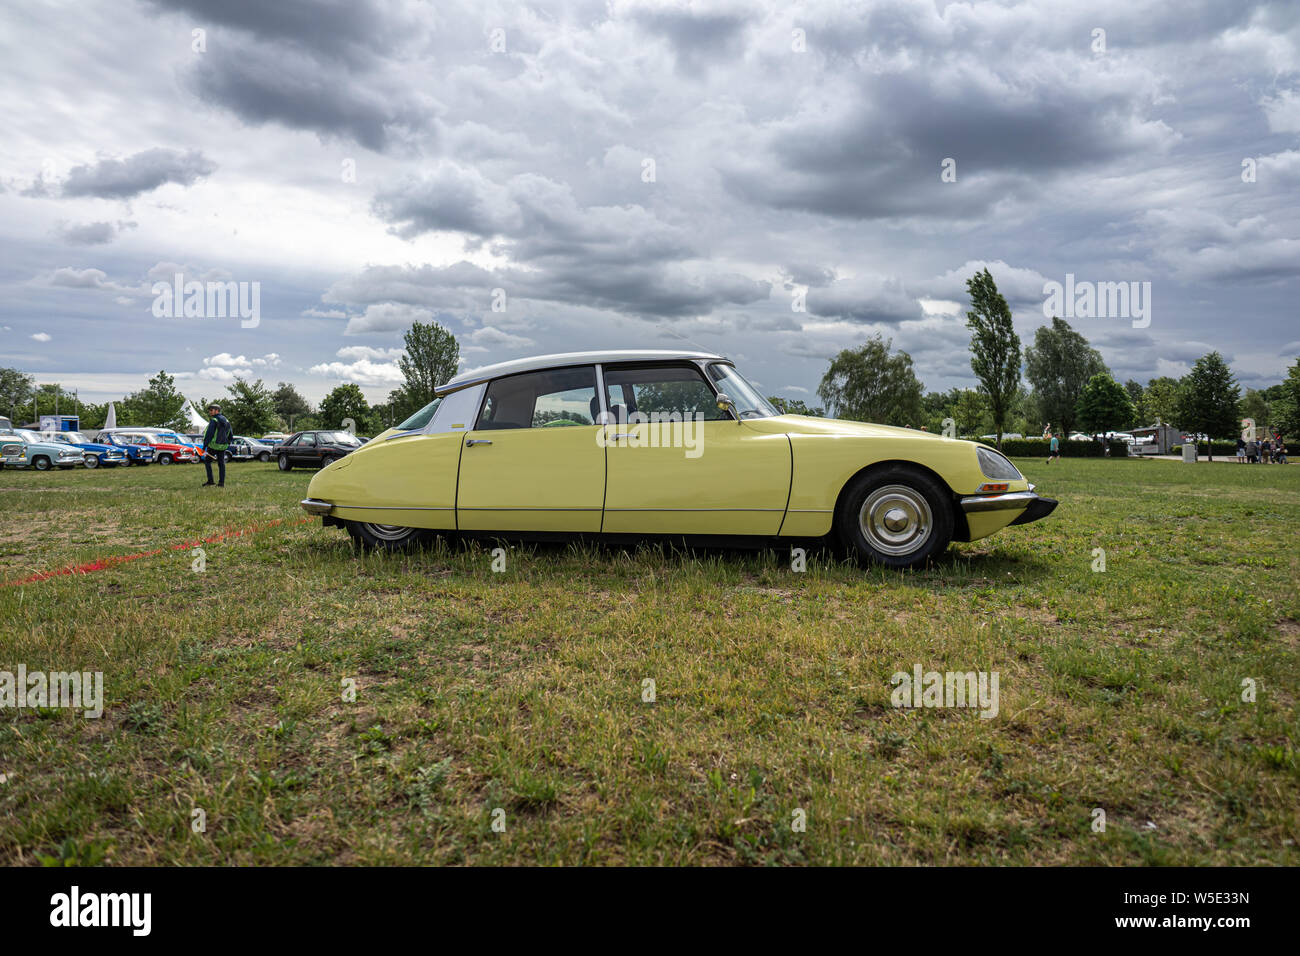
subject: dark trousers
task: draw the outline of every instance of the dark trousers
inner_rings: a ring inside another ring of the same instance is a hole
[[[218,464],[219,484],[224,485],[226,470],[226,458],[227,452],[223,450],[221,451],[209,451],[208,455],[204,457],[204,463],[207,475],[207,480],[210,484],[213,480],[212,471],[212,460],[215,455]]]

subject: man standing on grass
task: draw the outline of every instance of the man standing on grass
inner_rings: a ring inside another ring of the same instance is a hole
[[[219,405],[211,404],[208,408],[210,419],[203,440],[204,463],[207,477],[204,487],[213,485],[212,462],[213,457],[217,459],[219,479],[217,487],[224,487],[226,468],[226,456],[232,436],[232,429],[229,422],[221,413]]]
[[[1050,443],[1049,444],[1049,456],[1046,463],[1050,465],[1053,460],[1059,460],[1060,455],[1059,450],[1059,438],[1054,434],[1049,432]]]

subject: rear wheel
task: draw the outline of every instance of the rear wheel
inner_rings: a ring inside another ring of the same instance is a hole
[[[913,568],[923,566],[943,552],[952,539],[954,520],[951,496],[942,484],[925,472],[903,465],[892,465],[869,472],[854,480],[841,498],[836,517],[836,530],[841,541],[860,562],[877,564],[893,568]]]
[[[287,471],[291,470],[293,466],[287,456],[281,455],[278,459],[278,466],[281,471]]]
[[[265,463],[270,461],[271,456],[269,452],[262,452],[257,456],[260,461]]]
[[[347,531],[357,544],[364,548],[375,550],[398,551],[406,551],[415,549],[430,542],[436,537],[435,532],[427,529],[353,521],[347,521]]]

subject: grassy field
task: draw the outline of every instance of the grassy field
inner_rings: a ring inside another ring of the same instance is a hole
[[[98,721],[64,710],[0,710],[0,864],[386,864],[1300,864],[1298,679],[1300,468],[1069,459],[1048,468],[1033,460],[1018,463],[1061,507],[1045,521],[951,549],[941,565],[922,573],[867,572],[817,553],[795,574],[786,553],[513,547],[500,574],[487,547],[446,547],[410,557],[355,556],[344,533],[298,520],[310,473],[233,464],[227,489],[201,489],[197,466],[60,473],[0,471],[0,582],[111,556],[160,552],[101,570],[0,588],[0,669],[103,671],[106,711]],[[890,675],[922,669],[998,672],[1000,711],[892,708]],[[258,524],[261,530],[204,545],[205,571],[184,542]],[[1242,701],[1242,679],[1257,681],[1257,701]],[[1106,811],[1105,832],[1093,831],[1095,807]]]

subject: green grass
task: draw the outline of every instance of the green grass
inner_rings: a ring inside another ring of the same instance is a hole
[[[0,581],[109,556],[164,548],[163,553],[89,574],[0,589],[0,670],[103,670],[107,710],[99,721],[60,711],[0,710],[0,864],[514,863],[667,864],[1299,864],[1300,813],[1297,709],[1299,468],[1068,459],[1048,468],[1031,459],[1020,465],[1061,507],[1047,520],[954,548],[938,567],[916,574],[864,571],[816,553],[799,575],[785,553],[514,547],[501,574],[486,547],[442,548],[411,557],[355,556],[343,532],[297,521],[310,473],[237,463],[224,490],[201,488],[197,466],[57,473],[0,471]],[[998,671],[1001,712],[987,721],[972,710],[891,708],[891,673],[928,669]],[[206,546],[206,571],[173,544],[275,519],[284,523]],[[1245,677],[1258,681],[1257,702],[1240,700]],[[1106,832],[1091,831],[1095,807],[1107,811]],[[191,832],[193,808],[206,812],[206,832]],[[1105,549],[1107,571],[1093,572],[1093,548]],[[806,812],[806,832],[791,830],[795,809]],[[655,681],[656,701],[642,702],[644,680]]]

